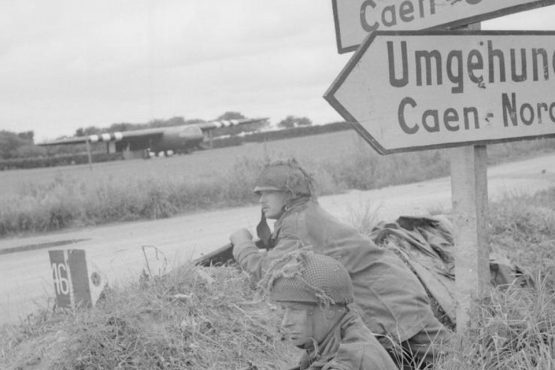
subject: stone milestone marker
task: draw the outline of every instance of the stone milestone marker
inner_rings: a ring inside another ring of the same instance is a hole
[[[87,262],[85,250],[77,249],[69,249],[65,250],[50,250],[49,254],[57,308],[67,309],[86,308],[91,307],[95,304],[107,283],[105,279],[96,267]]]

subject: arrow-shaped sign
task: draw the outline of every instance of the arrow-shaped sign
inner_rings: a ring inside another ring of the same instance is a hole
[[[381,154],[406,151],[495,142],[555,135],[555,31],[493,31],[457,32],[453,31],[427,31],[423,32],[377,32],[367,38],[323,97],[347,120],[352,122],[359,133]]]
[[[339,53],[343,53],[356,50],[368,33],[378,30],[383,31],[399,31],[422,30],[434,28],[450,28],[457,27],[534,8],[555,4],[555,0],[332,0],[336,32],[337,45]]]

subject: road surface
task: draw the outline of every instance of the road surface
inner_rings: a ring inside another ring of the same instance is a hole
[[[112,286],[124,284],[136,279],[146,265],[142,246],[146,246],[152,271],[163,270],[163,261],[167,260],[168,268],[182,264],[227,243],[228,235],[239,227],[247,227],[253,231],[258,221],[259,209],[256,205],[217,211],[191,214],[163,220],[135,222],[0,240],[0,324],[16,322],[42,307],[51,307],[54,295],[54,290],[48,252],[49,249],[72,248],[84,249],[91,264],[102,273]],[[319,198],[323,207],[347,222],[352,222],[353,218],[369,210],[380,220],[393,220],[402,215],[427,215],[431,211],[448,213],[451,208],[451,192],[449,177],[418,183],[391,187],[370,191],[353,191],[343,194]],[[490,201],[498,199],[506,194],[517,194],[532,193],[555,186],[555,155],[547,155],[538,158],[501,165],[488,169],[488,192]],[[154,255],[156,250],[160,252],[157,261]]]

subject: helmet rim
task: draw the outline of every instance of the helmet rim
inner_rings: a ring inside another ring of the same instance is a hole
[[[258,193],[264,191],[279,191],[291,193],[294,197],[313,196],[314,192],[312,178],[293,160],[289,161],[277,161],[266,166],[260,174],[255,182],[253,192]]]
[[[268,186],[262,185],[260,186],[255,186],[254,190],[253,191],[254,193],[259,194],[264,191],[278,191],[283,192],[287,191],[276,186]]]

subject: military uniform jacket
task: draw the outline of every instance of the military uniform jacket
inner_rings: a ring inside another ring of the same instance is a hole
[[[398,369],[389,355],[363,323],[359,315],[352,312],[347,312],[346,314],[330,332],[324,340],[317,347],[307,351],[300,360],[298,369],[302,370],[396,370]]]
[[[245,241],[234,249],[234,256],[243,269],[249,272],[257,279],[261,279],[271,263],[287,253],[299,248],[311,248],[317,253],[321,253],[339,260],[347,269],[353,282],[355,303],[360,308],[363,321],[375,335],[392,337],[395,342],[401,342],[414,336],[426,326],[426,322],[434,319],[425,290],[415,276],[393,252],[376,246],[370,239],[362,235],[354,228],[340,222],[320,207],[316,201],[302,198],[287,206],[283,215],[275,222],[273,236],[275,247],[268,251],[261,252],[252,241]],[[387,339],[380,341],[387,346]]]

